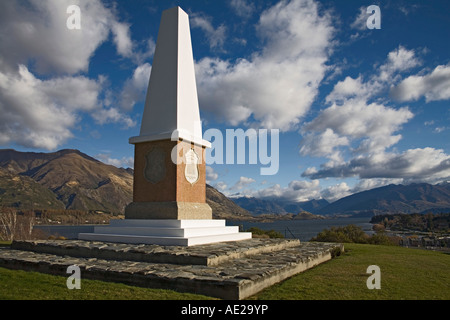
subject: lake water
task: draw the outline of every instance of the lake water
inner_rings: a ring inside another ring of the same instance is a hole
[[[345,226],[351,224],[361,227],[366,233],[371,234],[372,232],[372,224],[369,223],[370,219],[368,216],[364,218],[344,218],[334,219],[312,220],[297,220],[277,221],[264,223],[246,222],[239,222],[227,221],[227,225],[232,226],[240,226],[242,230],[246,230],[252,227],[256,227],[265,230],[274,230],[280,232],[287,238],[297,238],[303,241],[308,241],[323,230],[333,227]],[[90,233],[94,232],[94,225],[58,226],[60,225],[55,226],[35,226],[36,229],[40,229],[48,233],[65,237],[69,239],[77,239],[78,233]]]

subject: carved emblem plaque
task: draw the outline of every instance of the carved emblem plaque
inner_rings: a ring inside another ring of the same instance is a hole
[[[187,181],[192,185],[196,183],[198,181],[199,177],[198,162],[199,158],[195,151],[191,148],[185,155],[185,176]]]
[[[163,180],[166,174],[165,157],[165,152],[160,148],[154,148],[146,154],[146,159],[144,173],[144,177],[150,182],[155,183],[159,182]]]

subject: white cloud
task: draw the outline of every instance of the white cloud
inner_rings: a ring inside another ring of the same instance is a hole
[[[136,103],[145,99],[145,94],[147,90],[148,85],[151,71],[152,67],[148,62],[138,66],[133,73],[133,76],[126,81],[122,90],[120,100],[120,104],[123,109],[127,110],[131,110]]]
[[[450,99],[450,65],[438,65],[431,73],[422,76],[418,75],[410,76],[397,85],[391,88],[391,96],[395,99],[401,101],[414,101],[419,99],[423,96],[427,102],[441,100],[446,100]]]
[[[403,178],[371,178],[369,179],[363,179],[358,182],[352,189],[352,193],[356,193],[376,188],[392,184],[402,184],[403,182]]]
[[[400,46],[395,50],[391,51],[388,55],[388,60],[386,64],[381,67],[381,76],[382,80],[390,80],[387,78],[383,78],[383,74],[386,74],[388,76],[398,71],[405,71],[420,65],[421,61],[416,57],[414,50],[409,50],[403,47],[404,46]]]
[[[115,108],[104,109],[99,97],[103,89],[104,76],[96,80],[90,79],[83,76],[73,76],[57,77],[42,81],[34,76],[25,65],[20,65],[16,73],[4,73],[0,71],[0,125],[0,143],[4,144],[13,142],[28,147],[44,148],[50,150],[54,149],[73,137],[72,130],[78,122],[83,113],[91,115],[99,124],[112,123],[120,123],[126,128],[132,127],[136,125],[135,121]]]
[[[213,26],[211,20],[211,18],[203,15],[194,13],[190,15],[190,24],[192,28],[200,28],[204,32],[209,43],[211,49],[222,49],[226,38],[226,29],[225,25],[221,25],[215,29]]]
[[[136,122],[127,115],[123,113],[116,108],[112,107],[107,109],[103,108],[99,110],[94,113],[92,113],[92,117],[96,120],[97,123],[101,125],[109,123],[118,123],[122,124],[123,128],[126,129],[136,126]]]
[[[398,8],[400,12],[406,16],[407,16],[416,12],[420,7],[420,5],[411,3],[407,3],[407,5],[403,6],[399,6]]]
[[[244,0],[231,0],[229,4],[230,4],[231,8],[234,10],[237,15],[243,18],[247,18],[251,16],[254,12],[255,11],[255,7],[254,3]]]
[[[435,183],[446,180],[450,177],[450,157],[442,149],[426,148],[409,149],[401,153],[389,153],[385,152],[357,157],[347,162],[334,166],[327,167],[322,165],[320,170],[310,170],[308,173],[304,172],[302,176],[314,179],[319,179],[329,177],[341,178],[354,177],[358,177],[361,179],[402,179],[402,183],[422,182]]]
[[[334,87],[332,92],[326,97],[326,102],[330,103],[331,102],[341,102],[347,99],[357,97],[355,96],[362,97],[367,97],[370,93],[370,89],[374,88],[369,88],[368,84],[364,83],[361,76],[355,79],[349,76],[347,76],[343,81],[339,81]]]
[[[406,183],[422,181],[433,183],[445,180],[450,176],[450,156],[443,151],[432,148],[424,148],[410,149],[402,152],[386,150],[399,142],[402,137],[398,132],[414,115],[407,107],[399,108],[390,107],[380,98],[370,102],[399,80],[399,74],[422,64],[413,51],[400,47],[389,53],[385,63],[378,67],[378,72],[369,77],[365,82],[361,76],[355,79],[348,77],[336,84],[325,100],[332,105],[321,111],[319,115],[302,128],[303,139],[300,151],[303,155],[322,156],[328,157],[331,161],[321,164],[320,168],[310,167],[303,172],[302,176],[312,179],[357,177],[367,182],[385,183],[392,181]],[[431,75],[410,77],[403,81],[397,88],[404,86],[396,95],[404,100],[415,99],[424,94],[428,99],[446,97],[448,68],[440,66]],[[352,158],[345,161],[340,157],[344,148],[348,148]],[[416,86],[406,89],[411,82],[416,82]],[[360,185],[355,190],[364,186]]]
[[[334,104],[330,107],[322,111],[321,114],[309,123],[305,125],[304,130],[312,132],[317,136],[323,136],[329,129],[335,133],[328,140],[337,142],[340,145],[350,145],[349,140],[364,139],[359,148],[370,146],[372,151],[376,149],[383,149],[397,143],[401,136],[392,134],[400,129],[401,125],[412,119],[413,115],[408,108],[393,109],[376,103],[366,104],[365,100],[349,99],[341,106]],[[307,136],[303,149],[309,150],[309,154],[314,155],[318,153],[323,155],[323,144],[317,143],[317,139],[313,139]],[[333,148],[329,147],[330,155],[332,155]],[[348,140],[344,140],[346,136]]]
[[[342,103],[349,99],[356,98],[366,101],[375,96],[392,84],[399,78],[399,73],[410,69],[420,65],[421,63],[420,59],[416,57],[414,50],[408,50],[402,46],[401,46],[388,53],[385,63],[380,66],[375,66],[378,72],[374,73],[365,81],[361,75],[355,78],[348,76],[342,81],[339,81],[334,87],[331,93],[326,98],[326,103]]]
[[[318,92],[318,88],[327,70],[326,63],[328,59],[334,30],[330,15],[319,13],[318,4],[310,0],[295,0],[280,2],[262,13],[256,28],[264,47],[260,52],[254,52],[250,59],[241,59],[234,62],[225,61],[220,59],[204,58],[196,64],[197,81],[200,106],[206,111],[213,113],[218,119],[233,125],[243,124],[268,128],[277,128],[285,131],[294,129],[303,115],[308,111]],[[254,122],[248,122],[251,115]]]
[[[0,68],[6,71],[13,71],[18,64],[26,64],[30,61],[35,62],[36,71],[41,74],[55,73],[64,73],[73,74],[87,71],[90,59],[98,47],[109,38],[111,30],[113,33],[118,53],[129,56],[131,48],[128,26],[119,22],[115,15],[98,0],[86,1],[75,1],[81,10],[81,30],[69,30],[66,26],[66,21],[69,16],[66,12],[68,6],[75,3],[71,0],[31,0],[26,2],[20,1],[0,1],[0,8],[0,53],[1,59]]]
[[[20,65],[17,73],[4,73],[0,71],[0,143],[4,144],[14,142],[24,146],[49,149],[53,149],[73,136],[70,129],[74,127],[78,119],[79,111],[94,112],[99,107],[98,95],[101,90],[101,80],[92,80],[82,76],[74,77],[63,77],[46,80],[40,80],[31,73],[26,66]]]
[[[209,166],[206,166],[206,183],[210,184],[214,181],[218,179],[219,175],[215,172],[213,168]]]
[[[117,159],[113,158],[112,159],[110,154],[98,154],[94,157],[96,158],[102,162],[106,164],[112,165],[119,168],[133,168],[134,166],[134,158],[132,157],[122,157],[122,159]]]
[[[366,22],[370,15],[368,14],[367,13],[367,6],[363,6],[359,8],[359,11],[355,19],[351,24],[350,27],[354,29],[361,30],[361,31],[367,29],[367,27]]]
[[[332,91],[325,99],[331,106],[321,111],[317,117],[304,125],[301,131],[303,136],[300,151],[302,155],[321,156],[327,157],[332,161],[324,166],[328,167],[338,165],[342,162],[342,147],[349,148],[353,154],[370,154],[382,152],[400,141],[401,135],[396,133],[401,129],[402,125],[408,122],[414,115],[407,107],[399,108],[394,108],[378,102],[370,102],[374,97],[388,88],[398,73],[409,69],[419,64],[419,60],[414,56],[414,51],[407,50],[401,46],[389,53],[384,64],[378,67],[378,72],[370,76],[368,80],[364,80],[362,74],[356,78],[348,77],[336,83]],[[312,168],[303,174],[310,176]]]
[[[306,201],[314,199],[318,199],[321,197],[320,192],[320,185],[319,180],[305,181],[294,180],[289,183],[287,187],[282,187],[278,184],[259,190],[253,191],[251,195],[258,198],[269,199],[280,199],[295,202]]]
[[[447,127],[437,127],[433,130],[435,131],[433,132],[440,133],[448,129]]]
[[[226,183],[222,181],[220,181],[216,183],[212,186],[221,192],[225,192],[227,188],[228,187]]]
[[[253,178],[249,178],[247,177],[241,176],[239,180],[229,189],[233,191],[236,190],[241,190],[251,184],[255,182],[256,182]]]
[[[99,46],[112,36],[118,55],[138,61],[153,55],[154,43],[151,38],[145,42],[145,49],[140,51],[137,44],[130,39],[130,25],[119,21],[112,9],[105,7],[101,1],[42,0],[16,1],[0,1],[0,80],[0,144],[14,143],[28,147],[54,149],[74,136],[72,130],[85,114],[91,115],[98,124],[113,123],[120,123],[126,128],[134,126],[136,122],[111,105],[115,102],[111,90],[105,90],[107,78],[101,75],[95,80],[78,74],[88,71],[90,60]],[[121,103],[128,102],[128,111],[141,96],[140,92],[145,75],[149,73],[150,65],[142,63],[135,71],[132,78],[125,83]],[[75,3],[81,8],[81,30],[69,30],[66,26],[66,21],[69,16],[66,11],[67,7]]]
[[[300,154],[305,155],[310,155],[316,157],[322,157],[324,156],[339,162],[341,158],[340,152],[335,149],[341,146],[349,146],[349,140],[345,137],[340,137],[334,133],[332,129],[328,128],[322,132],[317,134],[307,134],[301,142]]]
[[[112,32],[114,37],[114,42],[116,45],[117,50],[119,54],[125,57],[131,57],[133,52],[133,45],[132,41],[130,37],[130,26],[124,23],[114,22],[111,27]]]
[[[347,196],[351,194],[352,194],[351,188],[344,182],[341,183],[333,186],[328,187],[325,189],[321,191],[321,197],[325,199],[330,202],[333,202],[339,199]]]

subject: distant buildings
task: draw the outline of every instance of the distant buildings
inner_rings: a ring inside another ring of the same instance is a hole
[[[401,239],[399,243],[402,246],[407,247],[411,247],[427,249],[436,250],[441,250],[450,251],[450,235],[441,236],[439,235],[428,235],[406,234],[396,234],[397,237],[398,235]]]

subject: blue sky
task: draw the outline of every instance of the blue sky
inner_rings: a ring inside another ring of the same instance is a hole
[[[324,1],[302,0],[280,1],[193,1],[132,0],[128,1],[34,0],[24,1],[6,0],[0,2],[0,147],[24,151],[49,152],[67,148],[76,149],[107,163],[122,167],[132,166],[134,149],[127,139],[138,134],[162,10],[178,5],[189,14],[203,129],[280,129],[279,170],[276,175],[264,176],[260,174],[260,165],[212,165],[208,167],[208,182],[227,195],[240,195],[301,201],[322,198],[332,201],[356,192],[392,183],[441,182],[450,180],[450,40],[450,3],[446,1]],[[66,26],[68,5],[77,4],[81,10],[81,30],[69,30]],[[381,29],[367,29],[366,22],[371,15],[365,11],[370,4],[379,6],[381,14]]]

